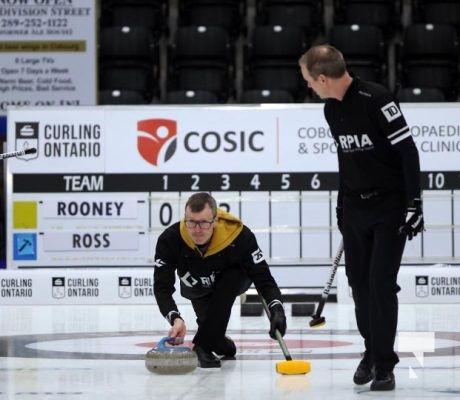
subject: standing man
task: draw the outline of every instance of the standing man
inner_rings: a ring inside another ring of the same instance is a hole
[[[222,362],[215,354],[232,358],[236,353],[236,347],[233,341],[225,335],[235,298],[247,290],[253,282],[261,295],[267,303],[270,311],[270,337],[275,338],[276,329],[284,336],[286,329],[286,319],[280,291],[270,271],[267,263],[252,231],[242,223],[240,219],[218,208],[215,199],[208,193],[200,192],[192,195],[186,203],[184,218],[169,227],[160,235],[156,246],[154,280],[154,293],[161,313],[171,325],[168,335],[175,338],[174,344],[181,344],[186,333],[186,326],[173,298],[176,271],[180,281],[181,296],[190,299],[197,318],[198,329],[193,339],[194,347],[201,368],[219,368]]]
[[[397,293],[400,289],[397,283],[397,277],[407,237],[410,240],[424,229],[421,197],[419,156],[408,126],[396,100],[386,88],[379,84],[363,81],[348,74],[343,54],[337,49],[328,45],[318,45],[308,50],[299,60],[302,76],[312,90],[325,101],[324,114],[338,148],[339,186],[337,205],[337,224],[343,236],[346,261],[345,268],[354,301],[357,325],[365,346],[364,356],[354,375],[354,382],[359,385],[372,381],[371,390],[392,390],[396,387],[393,370],[399,359],[394,350],[398,313]]]

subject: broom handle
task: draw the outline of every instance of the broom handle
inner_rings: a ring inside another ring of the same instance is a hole
[[[317,309],[314,315],[315,319],[320,317],[326,302],[336,274],[339,265],[344,249],[343,239],[341,239],[339,246],[337,250],[336,255],[333,261],[329,276],[322,293]]]
[[[286,345],[285,342],[278,329],[276,329],[275,332],[276,337],[284,356],[287,361],[292,361],[292,358]]]
[[[278,342],[285,358],[287,361],[291,361],[292,359],[288,349],[282,336],[278,329],[275,330],[275,335]],[[270,311],[266,302],[264,298],[259,294],[259,296],[263,305],[266,314],[269,319],[270,319]]]

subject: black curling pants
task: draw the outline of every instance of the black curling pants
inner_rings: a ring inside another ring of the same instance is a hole
[[[363,338],[367,355],[373,360],[375,367],[390,370],[400,361],[394,349],[398,318],[398,301],[397,294],[400,289],[397,283],[397,277],[404,249],[406,239],[405,235],[400,235],[398,229],[404,222],[405,205],[404,196],[397,194],[375,195],[368,199],[345,197],[343,205],[343,223],[342,230],[344,242],[345,260],[345,268],[354,301],[357,326],[360,333]]]
[[[231,314],[232,307],[237,296],[247,291],[252,283],[243,269],[230,268],[223,271],[219,274],[212,291],[209,295],[191,300],[197,318],[198,330],[192,342],[209,351],[215,351],[221,355],[220,348],[223,342]]]

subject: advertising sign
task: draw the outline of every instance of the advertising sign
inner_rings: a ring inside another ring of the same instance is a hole
[[[96,104],[96,78],[97,70],[96,41],[97,33],[96,0],[56,0],[50,1],[28,0],[10,0],[0,2],[0,112],[10,105],[35,106],[65,106],[92,105]]]

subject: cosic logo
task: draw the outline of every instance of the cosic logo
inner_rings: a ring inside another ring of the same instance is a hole
[[[194,131],[187,132],[182,136],[183,140],[181,144],[186,153],[213,153],[222,152],[226,153],[239,152],[261,152],[264,150],[263,141],[264,133],[261,131],[248,132],[244,131],[233,131],[219,132],[210,130],[202,132]],[[171,159],[177,150],[177,121],[168,119],[150,119],[146,120],[138,121],[138,131],[145,133],[138,136],[138,151],[143,158],[152,165],[156,166]]]
[[[263,137],[263,132],[259,131],[248,133],[244,131],[237,132],[233,131],[228,131],[222,134],[214,131],[203,132],[205,133],[195,132],[190,132],[185,135],[184,144],[186,151],[194,153],[202,151],[212,153],[220,151],[229,152],[234,152],[239,151],[243,152],[247,151],[260,152],[264,150],[264,147],[257,141],[259,137]]]
[[[138,121],[138,130],[147,134],[149,136],[138,136],[138,150],[141,156],[148,162],[156,166],[158,166],[160,154],[164,152],[164,158],[162,161],[167,161],[172,157],[176,150],[177,142],[176,138],[177,132],[177,121],[166,119],[149,119]]]

